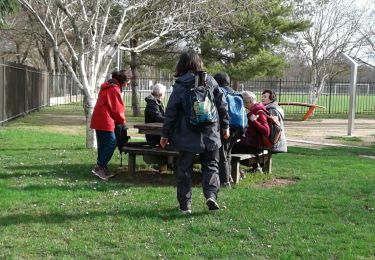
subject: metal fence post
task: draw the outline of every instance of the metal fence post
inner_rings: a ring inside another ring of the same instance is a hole
[[[0,121],[4,122],[5,120],[5,107],[6,109],[5,104],[5,59],[3,56],[2,60],[3,68],[2,73],[3,71],[3,87],[2,85],[3,89],[1,90],[3,90],[1,94],[2,94],[2,120]]]
[[[280,102],[281,98],[281,86],[282,80],[280,77],[279,82],[279,92],[278,99]]]
[[[24,98],[24,109],[23,114],[24,112],[23,116],[25,116],[26,115],[28,110],[27,93],[28,77],[28,72],[27,67],[24,67],[24,73],[25,75],[24,80],[25,78],[24,87],[24,92],[23,90]]]
[[[330,78],[329,87],[329,97],[328,110],[328,114],[331,114],[331,104],[332,100],[331,102],[332,94],[332,78]]]
[[[63,94],[64,98],[63,100],[63,104],[66,104],[66,99],[65,101],[67,93],[66,88],[67,83],[66,72],[64,74],[64,79],[63,92],[64,92]]]

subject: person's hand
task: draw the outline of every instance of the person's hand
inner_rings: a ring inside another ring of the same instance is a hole
[[[250,117],[250,121],[254,121],[257,120],[258,116],[259,115],[252,114]]]
[[[161,136],[160,142],[160,146],[163,148],[165,148],[168,142],[168,138],[162,137]]]
[[[228,129],[224,129],[223,132],[223,137],[226,141],[230,136],[230,132],[229,127]]]

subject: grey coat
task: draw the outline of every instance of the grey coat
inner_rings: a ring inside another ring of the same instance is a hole
[[[286,152],[287,152],[287,145],[284,127],[284,112],[282,108],[276,103],[278,102],[272,102],[265,106],[268,111],[269,111],[271,115],[276,116],[277,116],[282,128],[281,136],[279,142],[274,145],[271,151],[275,153]]]
[[[220,91],[216,82],[211,76],[207,75],[207,84],[214,97],[219,116],[219,122],[214,123],[205,127],[201,132],[194,131],[187,127],[185,113],[186,109],[185,93],[194,83],[195,78],[193,72],[189,72],[176,79],[175,83],[173,87],[173,91],[169,99],[166,109],[164,122],[163,126],[162,137],[169,138],[170,148],[181,151],[200,153],[204,152],[206,150],[213,151],[219,149],[221,145],[220,136],[220,130],[227,129],[229,128],[228,114],[227,102],[222,92]]]

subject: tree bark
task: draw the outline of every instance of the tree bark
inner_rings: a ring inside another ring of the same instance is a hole
[[[139,105],[137,89],[137,56],[138,56],[136,52],[132,51],[130,54],[130,64],[132,75],[131,85],[132,93],[132,106],[133,116],[141,116],[141,113]],[[132,47],[133,48],[137,46],[137,39],[133,37],[130,41],[131,48]]]
[[[96,149],[97,147],[96,137],[95,130],[90,128],[90,125],[93,112],[96,101],[97,100],[93,97],[87,97],[87,95],[84,95],[84,109],[86,121],[86,148],[92,148]]]

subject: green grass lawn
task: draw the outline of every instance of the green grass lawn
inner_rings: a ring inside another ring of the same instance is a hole
[[[349,95],[338,94],[329,96],[329,95],[322,94],[317,101],[317,105],[325,107],[325,109],[315,109],[313,117],[317,116],[321,118],[334,118],[338,116],[345,118],[348,118],[349,104]],[[375,118],[375,95],[357,95],[355,103],[357,117]],[[298,119],[307,112],[308,108],[299,106],[287,105],[283,105],[282,108],[283,108],[287,118],[294,118],[296,114]],[[278,99],[279,102],[292,102],[311,103],[307,94],[282,94]],[[131,111],[131,94],[126,94],[124,100],[127,111]],[[143,98],[139,98],[139,104],[141,108],[142,112],[146,104]],[[259,101],[261,96],[261,92],[255,92]],[[163,103],[167,104],[169,98],[165,98]]]
[[[222,189],[219,193],[219,203],[223,208],[215,212],[209,212],[204,202],[198,174],[194,174],[193,211],[192,215],[180,215],[177,210],[173,175],[153,173],[147,165],[141,167],[149,169],[134,177],[127,175],[124,169],[120,167],[116,152],[109,169],[120,174],[108,182],[101,182],[89,173],[97,155],[94,151],[85,149],[84,129],[78,113],[70,113],[68,109],[47,108],[0,128],[0,258],[45,259],[49,258],[132,259],[194,259],[198,258],[265,259],[375,259],[375,159],[375,148],[332,148],[317,150],[290,147],[288,154],[278,154],[273,157],[273,172],[271,176],[249,175],[232,189]],[[298,180],[294,185],[269,188],[264,188],[259,184],[274,177]]]

